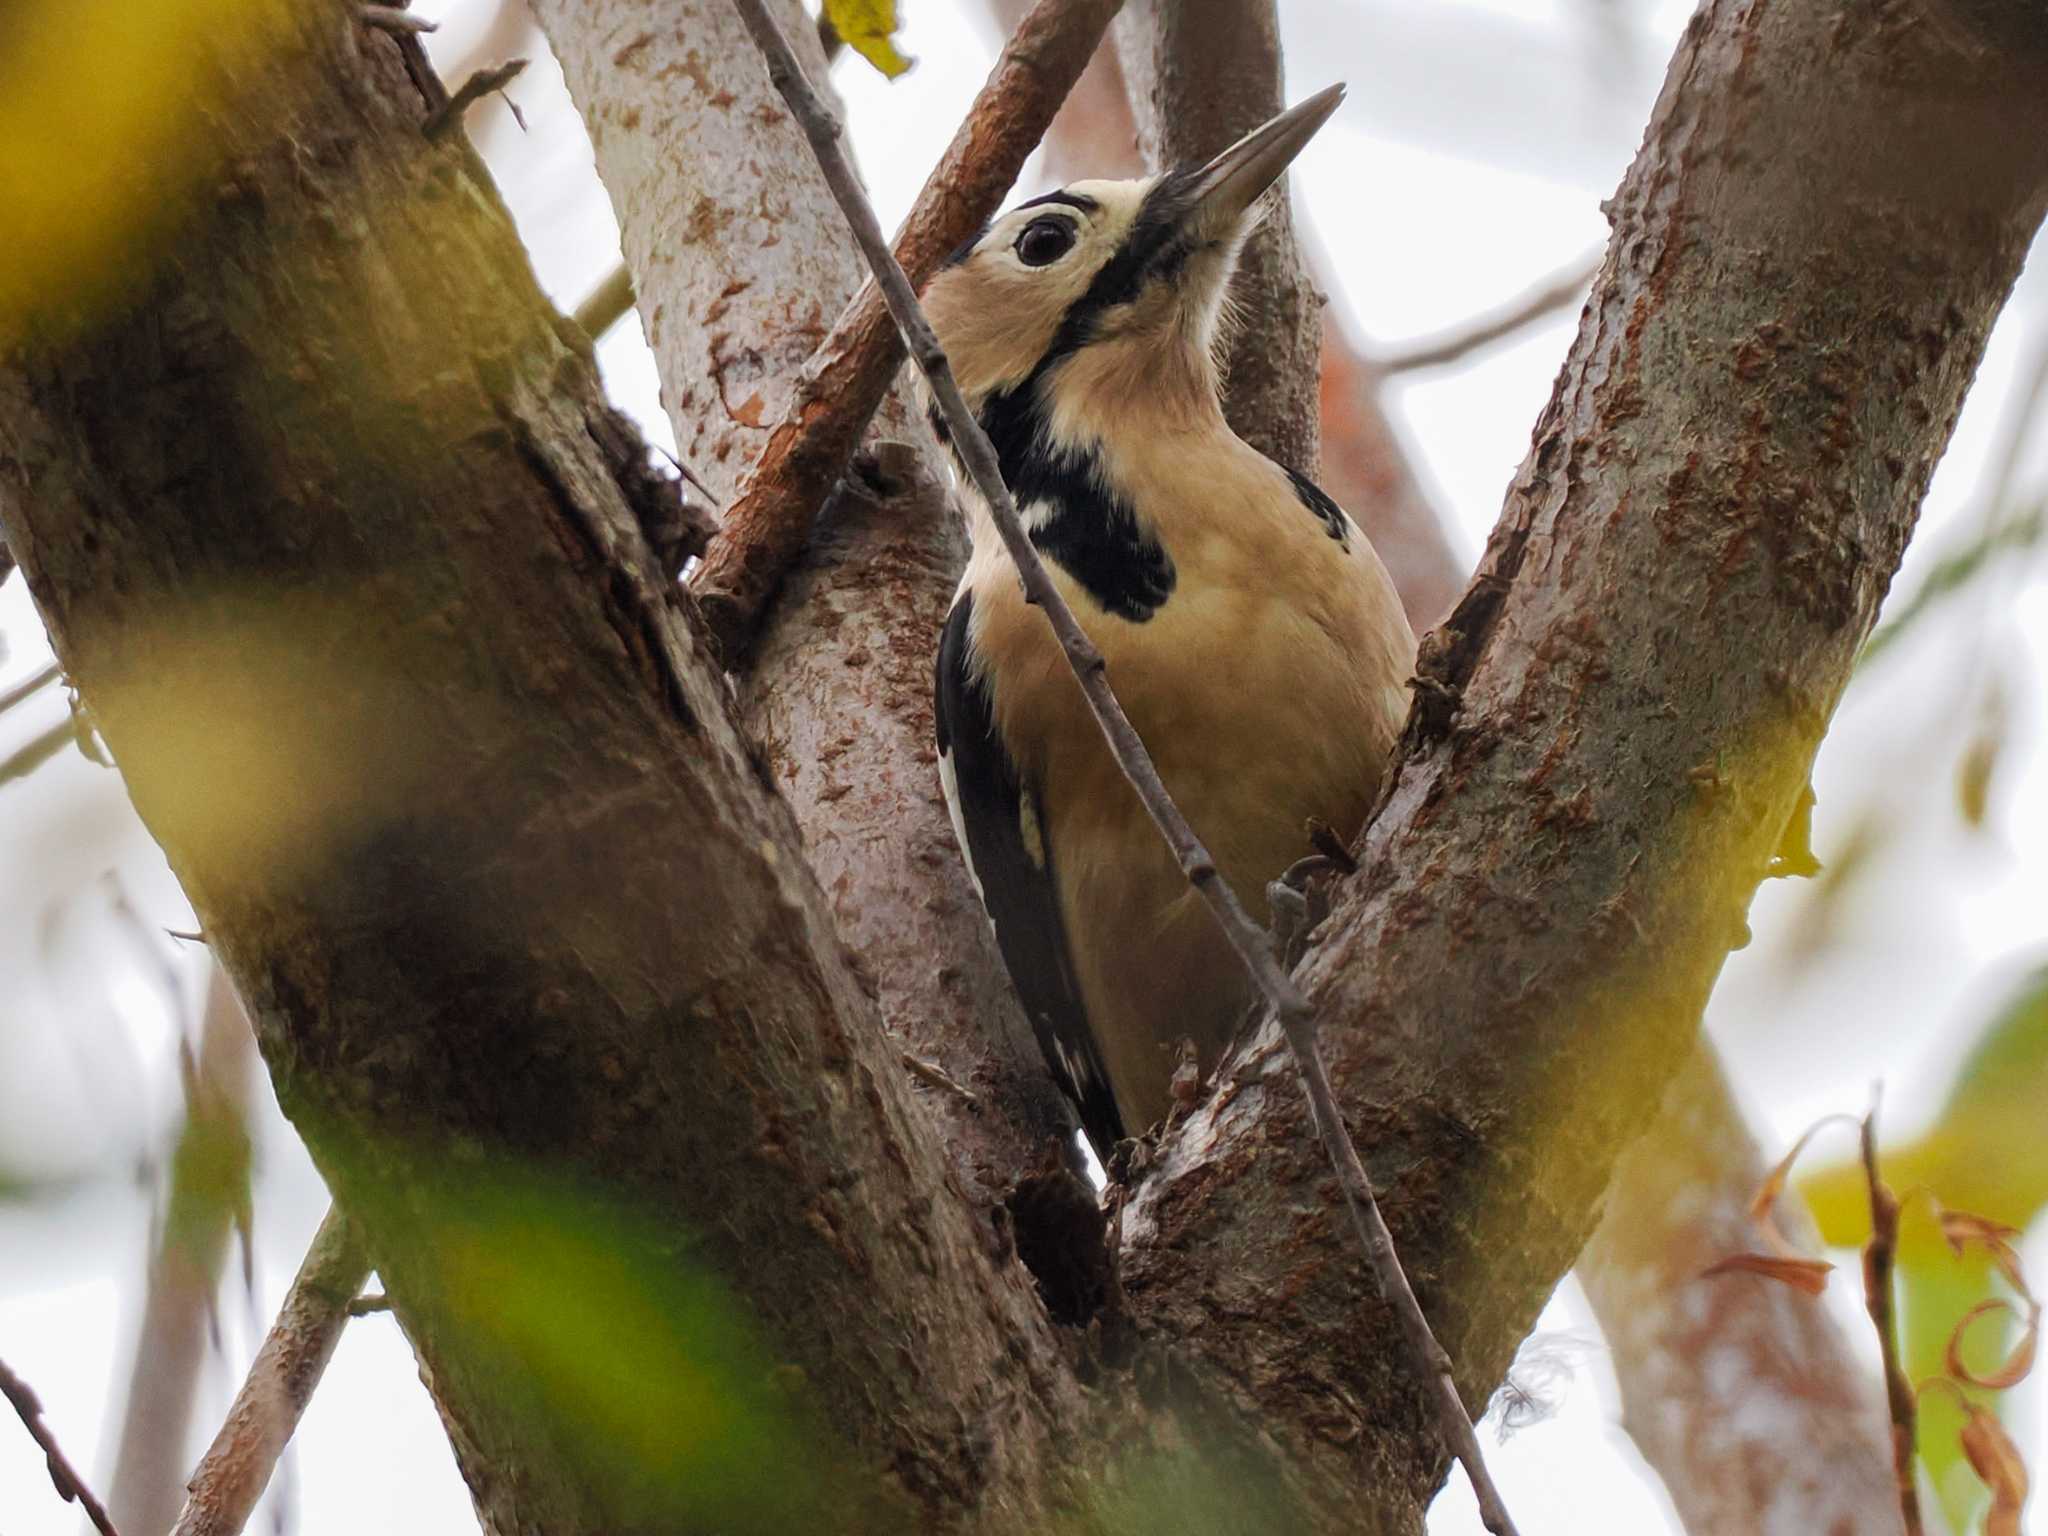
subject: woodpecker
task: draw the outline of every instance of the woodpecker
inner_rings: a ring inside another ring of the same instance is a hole
[[[1386,570],[1358,526],[1309,479],[1281,467],[1233,434],[1221,411],[1215,355],[1233,267],[1260,200],[1343,97],[1337,85],[1269,121],[1203,166],[1142,181],[1082,181],[1001,214],[928,282],[923,300],[960,386],[991,440],[1032,542],[1108,667],[1108,677],[1176,801],[1247,909],[1266,915],[1265,885],[1309,851],[1306,822],[1318,817],[1348,839],[1368,814],[1404,716],[1415,643]],[[1192,1041],[1207,1071],[1239,1023],[1252,993],[1239,964],[1114,762],[1043,617],[1029,608],[984,502],[964,480],[973,551],[941,637],[935,689],[940,775],[957,839],[1044,1053],[1099,1155],[1165,1116],[1181,1042]]]

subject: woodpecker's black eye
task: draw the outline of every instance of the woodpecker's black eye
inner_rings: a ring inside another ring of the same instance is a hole
[[[1063,257],[1075,244],[1075,228],[1069,220],[1055,217],[1042,217],[1031,222],[1017,237],[1014,248],[1020,260],[1028,267],[1043,267]]]

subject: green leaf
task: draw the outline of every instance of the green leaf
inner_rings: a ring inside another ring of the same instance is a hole
[[[520,1437],[558,1448],[558,1474],[586,1487],[615,1529],[776,1536],[791,1532],[906,1530],[907,1511],[846,1454],[799,1369],[782,1358],[744,1297],[698,1257],[693,1236],[670,1219],[557,1176],[449,1151],[435,1165],[406,1158],[394,1183],[372,1176],[349,1181],[351,1205],[390,1246],[378,1263],[404,1327],[434,1341],[435,1369],[459,1373],[493,1401],[498,1423],[525,1421]]]
[[[895,0],[824,0],[824,15],[841,38],[886,77],[893,79],[908,71],[912,62],[895,48],[893,37],[900,27]]]

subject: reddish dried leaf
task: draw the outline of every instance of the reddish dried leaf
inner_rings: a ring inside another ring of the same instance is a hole
[[[2029,1374],[2035,1361],[2042,1310],[2038,1305],[2030,1305],[2023,1335],[2002,1365],[1988,1374],[1979,1375],[1968,1368],[1960,1357],[1963,1337],[1976,1319],[1990,1313],[2003,1312],[2017,1316],[2019,1310],[2003,1298],[1993,1298],[1978,1303],[1965,1314],[1951,1333],[1945,1352],[1945,1368],[1952,1377],[1974,1386],[1990,1390],[2006,1390],[2016,1385]]]
[[[1977,1404],[1967,1404],[1969,1416],[1960,1433],[1961,1446],[1974,1471],[1992,1493],[1993,1503],[1984,1527],[1985,1536],[2021,1536],[2020,1518],[2029,1489],[2028,1472],[2018,1449],[1995,1416]]]
[[[1722,1259],[1702,1271],[1702,1278],[1738,1273],[1754,1274],[1790,1285],[1811,1296],[1821,1296],[1834,1266],[1827,1261],[1793,1256],[1740,1253]]]
[[[1768,1173],[1751,1202],[1750,1215],[1761,1231],[1767,1243],[1778,1255],[1801,1262],[1814,1262],[1799,1259],[1798,1250],[1779,1232],[1772,1214],[1774,1206],[1785,1190],[1792,1168],[1812,1138],[1820,1131],[1835,1123],[1858,1124],[1857,1118],[1844,1114],[1825,1116],[1808,1127],[1776,1166]],[[1818,1294],[1820,1287],[1815,1286],[1812,1293]]]
[[[2021,1234],[2019,1228],[1979,1215],[1942,1206],[1936,1201],[1936,1214],[1943,1234],[1955,1252],[1960,1255],[1969,1243],[1974,1241],[1990,1246],[2004,1243]]]
[[[1973,1242],[1986,1249],[2010,1285],[2031,1303],[2033,1298],[2010,1240],[2020,1236],[2020,1229],[1985,1217],[1944,1207],[1937,1201],[1934,1206],[1941,1229],[1953,1252],[1959,1255]]]

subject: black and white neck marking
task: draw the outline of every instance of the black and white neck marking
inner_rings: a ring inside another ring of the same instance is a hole
[[[1178,580],[1174,564],[1159,538],[1143,524],[1131,503],[1108,484],[1095,449],[1058,447],[1048,442],[1036,396],[1038,371],[1022,384],[988,398],[978,416],[996,451],[999,465],[1032,543],[1109,614],[1136,624],[1149,620],[1170,597]],[[934,407],[931,420],[942,441],[951,442],[942,418]]]

